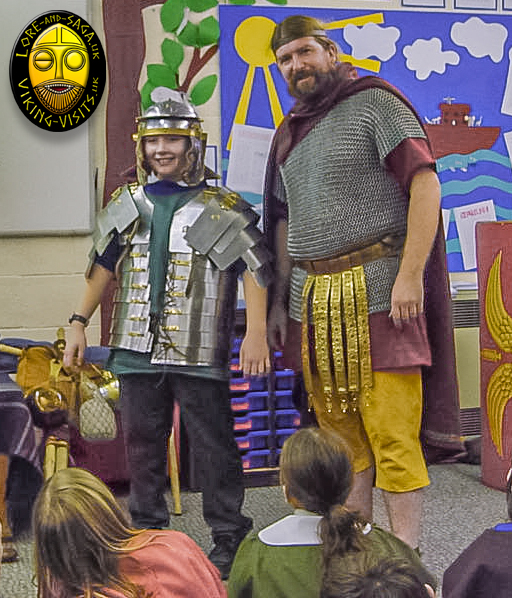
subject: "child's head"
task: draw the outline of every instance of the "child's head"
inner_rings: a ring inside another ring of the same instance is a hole
[[[333,505],[341,505],[346,501],[352,485],[352,468],[348,450],[342,439],[329,431],[318,428],[304,428],[296,432],[285,441],[280,459],[280,468],[281,482],[284,486],[287,497],[298,506],[322,515],[327,515]]]
[[[395,559],[385,559],[372,567],[359,573],[332,570],[325,576],[320,598],[429,598],[435,595],[431,587],[423,584],[412,564],[408,561]]]
[[[58,586],[73,595],[83,594],[84,588],[108,585],[109,580],[116,579],[118,572],[117,553],[122,551],[128,539],[137,533],[130,528],[128,519],[111,492],[103,482],[87,471],[79,468],[68,468],[57,471],[44,485],[34,505],[33,524],[37,575],[40,587],[40,596],[51,595],[46,589]]]

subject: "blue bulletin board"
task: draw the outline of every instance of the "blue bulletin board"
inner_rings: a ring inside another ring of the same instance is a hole
[[[273,130],[293,104],[268,47],[274,24],[292,14],[309,14],[328,24],[328,34],[340,46],[340,60],[350,60],[358,69],[360,76],[378,75],[395,85],[411,100],[424,122],[435,149],[437,168],[442,187],[442,204],[446,235],[449,271],[455,272],[474,269],[474,265],[463,250],[468,234],[464,224],[480,219],[512,220],[512,65],[512,17],[507,14],[393,11],[231,6],[219,6],[223,172],[228,171],[234,123]],[[244,193],[254,204],[261,203],[261,194]]]

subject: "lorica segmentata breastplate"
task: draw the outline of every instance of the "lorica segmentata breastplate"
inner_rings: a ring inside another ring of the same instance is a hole
[[[120,242],[126,246],[118,271],[118,288],[115,296],[111,325],[110,346],[145,353],[151,352],[151,362],[157,364],[183,365],[226,366],[230,355],[230,341],[237,298],[238,276],[233,264],[238,259],[244,259],[251,270],[257,270],[261,281],[268,282],[269,254],[261,243],[261,234],[256,227],[257,215],[244,204],[244,209],[226,219],[227,212],[234,206],[220,203],[219,215],[212,219],[218,227],[205,227],[205,215],[209,218],[211,213],[218,214],[211,204],[222,192],[203,189],[174,214],[169,237],[169,255],[163,313],[159,314],[156,327],[150,321],[149,243],[151,228],[152,204],[140,186],[129,190],[140,217],[120,234]],[[201,240],[209,246],[205,253],[198,251],[195,241],[199,232]]]

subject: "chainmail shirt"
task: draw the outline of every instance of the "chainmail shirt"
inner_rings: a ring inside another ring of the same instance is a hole
[[[408,202],[406,195],[385,165],[385,157],[406,138],[426,138],[416,118],[403,102],[386,90],[373,88],[359,92],[336,105],[308,134],[292,151],[282,166],[274,191],[279,199],[288,204],[288,251],[293,260],[323,259],[347,253],[376,242],[389,234],[406,234]],[[369,314],[390,309],[391,291],[398,269],[398,257],[379,259],[365,265]],[[306,273],[295,266],[292,272],[290,295],[290,316],[300,321],[301,293]]]

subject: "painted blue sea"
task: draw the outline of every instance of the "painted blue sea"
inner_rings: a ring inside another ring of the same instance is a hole
[[[494,203],[497,220],[512,220],[512,174],[510,157],[493,150],[479,150],[467,155],[451,154],[437,160],[437,170],[441,182],[442,196],[442,207],[450,210],[457,207],[492,199]],[[453,213],[451,211],[447,240],[447,255],[449,271],[453,272],[464,271],[461,250],[458,233]]]

